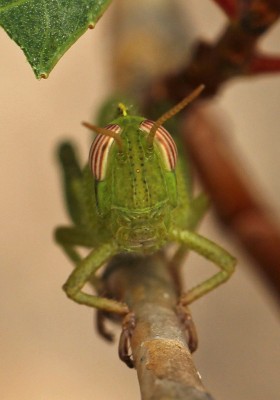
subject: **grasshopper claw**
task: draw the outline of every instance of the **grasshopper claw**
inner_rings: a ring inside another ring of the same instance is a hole
[[[198,338],[196,329],[192,316],[188,307],[180,300],[179,301],[176,307],[176,311],[177,315],[185,330],[187,331],[188,335],[188,346],[191,353],[192,353],[197,349],[198,345]]]
[[[134,368],[134,362],[131,354],[129,354],[130,340],[131,338],[136,325],[135,315],[133,312],[129,312],[124,318],[122,324],[122,330],[119,341],[119,345],[118,349],[119,357],[129,368]]]

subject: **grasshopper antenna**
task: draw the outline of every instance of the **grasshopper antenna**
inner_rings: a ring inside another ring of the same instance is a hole
[[[121,153],[123,150],[123,143],[121,138],[119,134],[111,130],[104,128],[96,126],[87,122],[82,122],[82,125],[88,128],[98,134],[111,137],[115,139],[120,151]]]
[[[178,113],[189,104],[196,98],[197,98],[204,89],[205,85],[201,84],[201,85],[191,92],[191,94],[186,97],[172,108],[165,113],[159,118],[155,121],[153,126],[151,129],[147,138],[149,144],[152,145],[155,135],[159,127],[165,123],[168,120]]]

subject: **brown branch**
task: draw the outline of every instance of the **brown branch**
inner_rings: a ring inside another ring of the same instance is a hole
[[[263,205],[256,200],[250,188],[253,184],[247,185],[236,166],[241,164],[237,156],[232,154],[222,139],[220,131],[216,125],[211,124],[208,118],[201,112],[194,111],[184,124],[184,138],[186,145],[200,175],[201,179],[209,194],[221,222],[231,231],[243,248],[250,256],[277,296],[280,301],[280,230]]]
[[[248,69],[248,74],[254,75],[262,73],[279,73],[280,69],[280,57],[278,56],[272,57],[274,56],[270,56],[263,54],[259,54],[255,56],[255,57],[252,61]]]
[[[212,398],[206,391],[202,384],[200,377],[194,365],[187,345],[186,334],[176,314],[176,307],[178,296],[176,285],[173,283],[165,256],[159,253],[150,257],[122,255],[116,257],[108,267],[104,277],[107,292],[113,297],[126,302],[135,315],[136,323],[131,339],[131,346],[134,363],[138,376],[142,396],[142,400],[158,400],[162,399],[187,400],[211,400]]]
[[[205,84],[206,88],[203,94],[204,97],[214,96],[224,83],[237,76],[245,76],[253,73],[256,68],[255,63],[259,64],[257,74],[269,72],[264,63],[257,62],[259,55],[257,48],[258,41],[279,18],[280,14],[280,0],[245,0],[238,2],[238,13],[234,20],[229,21],[228,25],[216,42],[212,44],[201,41],[197,44],[190,62],[178,72],[170,75],[151,86],[149,103],[162,99],[163,93],[166,98],[177,101],[185,97],[190,91],[201,83]],[[218,1],[218,3],[224,7],[228,13],[232,14],[233,2]],[[275,70],[276,72],[276,64],[274,63]],[[260,69],[263,64],[263,70]]]
[[[225,13],[229,18],[233,18],[236,16],[237,12],[238,4],[237,0],[213,0]]]

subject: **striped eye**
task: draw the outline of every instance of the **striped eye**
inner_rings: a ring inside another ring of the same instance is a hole
[[[106,169],[109,151],[115,139],[111,137],[100,134],[97,134],[91,146],[89,154],[89,163],[92,172],[96,180],[100,181],[104,180],[106,173]],[[121,127],[116,124],[110,124],[106,126],[105,125],[105,129],[118,133],[121,131]]]
[[[177,151],[177,147],[173,139],[166,129],[161,125],[157,130],[155,136],[155,140],[157,143],[163,157],[164,163],[168,171],[169,170],[174,170],[176,165],[177,157],[178,153]],[[149,132],[154,124],[154,121],[148,120],[144,120],[140,125],[140,129],[145,130],[143,131]]]

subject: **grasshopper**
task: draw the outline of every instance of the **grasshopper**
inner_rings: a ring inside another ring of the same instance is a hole
[[[181,299],[183,305],[188,305],[227,280],[233,272],[236,261],[226,250],[194,231],[205,210],[201,196],[194,198],[185,179],[182,167],[184,160],[178,159],[177,147],[171,135],[162,125],[170,119],[194,99],[204,89],[202,84],[187,97],[156,120],[152,121],[140,116],[131,115],[124,105],[120,105],[120,115],[103,128],[83,123],[97,134],[91,146],[88,164],[82,170],[77,160],[73,147],[69,142],[60,145],[59,154],[63,172],[67,206],[73,225],[69,227],[58,227],[55,233],[56,240],[76,266],[63,287],[68,297],[77,302],[106,312],[124,315],[129,311],[125,304],[108,298],[86,293],[83,288],[88,281],[97,281],[96,272],[114,256],[121,253],[152,254],[170,243],[177,243],[179,250],[177,254],[182,254],[188,250],[193,250],[219,267],[220,271],[205,281],[190,289]],[[76,247],[80,246],[90,249],[88,256],[82,257]]]

